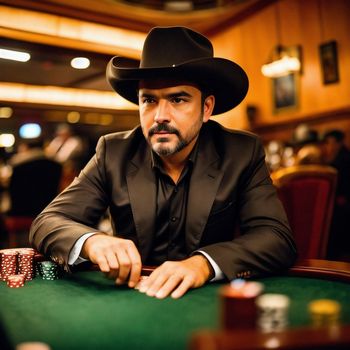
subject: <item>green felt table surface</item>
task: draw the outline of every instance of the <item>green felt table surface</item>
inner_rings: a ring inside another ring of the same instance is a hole
[[[73,349],[186,349],[191,335],[194,331],[202,329],[220,329],[220,310],[219,289],[224,284],[214,283],[191,291],[178,301],[170,298],[162,300],[151,298],[135,290],[116,286],[101,273],[96,271],[89,271],[65,275],[56,281],[46,281],[38,278],[26,283],[25,287],[14,289],[8,288],[5,282],[0,282],[0,320],[7,336],[12,345],[28,341],[39,341],[47,343],[53,350]],[[342,306],[342,321],[350,324],[350,284],[311,278],[281,276],[261,279],[266,292],[287,294],[291,299],[291,305],[289,313],[290,327],[309,325],[307,305],[312,299],[329,298],[339,301]]]

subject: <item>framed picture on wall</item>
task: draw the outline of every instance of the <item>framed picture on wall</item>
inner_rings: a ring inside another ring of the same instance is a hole
[[[337,45],[336,41],[330,41],[319,45],[319,49],[321,68],[323,79],[323,84],[329,84],[338,82],[339,80],[338,62]]]
[[[299,96],[298,95],[299,91],[298,86],[298,73],[291,73],[289,74],[278,77],[272,78],[272,87],[273,105],[273,109],[274,113],[278,113],[287,109],[297,108],[298,104],[298,100]]]

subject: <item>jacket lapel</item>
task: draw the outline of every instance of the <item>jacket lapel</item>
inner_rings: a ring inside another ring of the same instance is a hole
[[[198,248],[206,223],[220,184],[223,174],[219,167],[220,159],[216,151],[212,137],[209,133],[203,132],[199,140],[199,149],[191,177],[190,184],[187,209],[186,228],[186,245],[189,253]]]
[[[136,154],[129,164],[127,174],[127,183],[131,206],[139,243],[139,247],[142,258],[144,262],[149,254],[151,246],[153,233],[155,228],[156,200],[156,183],[154,174],[152,170],[151,163],[150,151],[146,143],[140,145],[139,149],[143,148],[145,152],[136,152]]]

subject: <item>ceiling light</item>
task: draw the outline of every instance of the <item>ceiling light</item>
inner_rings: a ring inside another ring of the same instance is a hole
[[[54,86],[28,85],[24,84],[0,82],[0,100],[19,103],[28,103],[41,104],[88,107],[91,108],[106,109],[137,110],[137,106],[126,100],[112,91],[103,91],[84,89],[65,88]]]
[[[26,139],[30,139],[39,137],[41,134],[41,128],[39,124],[35,123],[25,123],[27,124],[23,124],[19,129],[19,134],[22,138]]]
[[[71,60],[71,66],[76,69],[85,69],[89,67],[90,65],[90,60],[88,58],[84,57],[75,57],[75,58]]]
[[[17,61],[21,62],[25,62],[29,61],[31,56],[30,55],[29,53],[25,52],[18,51],[5,49],[0,49],[0,58]]]
[[[13,134],[9,134],[5,133],[4,134],[0,134],[0,147],[11,147],[13,146],[15,142],[15,138]]]
[[[261,69],[263,75],[267,77],[277,77],[289,74],[289,73],[296,72],[300,71],[301,66],[300,61],[297,57],[293,57],[284,52],[278,54],[278,58],[268,63],[263,65]]]
[[[192,11],[193,9],[193,5],[192,1],[187,1],[181,0],[183,1],[166,1],[164,4],[164,9],[167,11],[181,12]]]
[[[261,71],[264,76],[272,78],[283,76],[292,73],[299,72],[301,69],[301,64],[300,60],[301,54],[300,52],[301,50],[299,46],[293,46],[287,47],[282,45],[280,25],[280,18],[279,7],[277,3],[275,6],[275,18],[276,28],[277,44],[274,48],[268,62],[262,66]]]
[[[67,121],[70,123],[78,123],[80,119],[80,113],[76,111],[72,111],[67,114]]]
[[[0,110],[0,118],[2,118],[6,119],[11,117],[13,113],[13,109],[10,107],[1,107]]]

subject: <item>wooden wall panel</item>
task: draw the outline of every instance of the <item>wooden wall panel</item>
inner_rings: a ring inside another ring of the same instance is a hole
[[[212,38],[217,55],[234,60],[241,65],[247,72],[251,82],[249,92],[245,100],[238,110],[231,112],[234,118],[227,117],[223,122],[226,126],[234,128],[250,128],[246,115],[246,105],[254,105],[257,109],[256,119],[252,130],[262,134],[264,139],[268,135],[276,135],[279,126],[284,139],[294,126],[301,121],[308,122],[321,128],[325,125],[346,127],[350,130],[350,125],[346,121],[350,107],[350,43],[349,39],[350,27],[350,1],[344,0],[280,0],[236,25],[220,33]],[[300,77],[299,106],[296,110],[285,111],[275,114],[272,108],[272,91],[270,79],[262,76],[260,69],[262,64],[266,63],[273,48],[278,42],[278,37],[283,45],[302,45],[303,72]],[[321,67],[319,57],[319,44],[331,40],[336,40],[338,44],[338,52],[340,79],[338,83],[324,85],[322,81]],[[338,124],[331,123],[331,114],[341,111],[342,117],[337,119]],[[279,31],[277,31],[276,10],[279,15]],[[268,132],[269,125],[273,130],[272,134]],[[323,115],[325,119],[322,125]]]
[[[229,58],[236,62],[240,65],[246,70],[244,62],[245,53],[242,49],[242,41],[243,39],[241,26],[232,27],[229,31],[229,35],[224,35],[219,37],[217,43],[215,38],[213,38],[214,52],[215,57],[224,57]],[[240,129],[245,129],[250,128],[245,117],[245,109],[246,107],[244,103],[243,103],[231,111],[221,115],[213,118],[218,121],[222,124],[228,127]],[[223,85],[223,89],[225,88]]]

